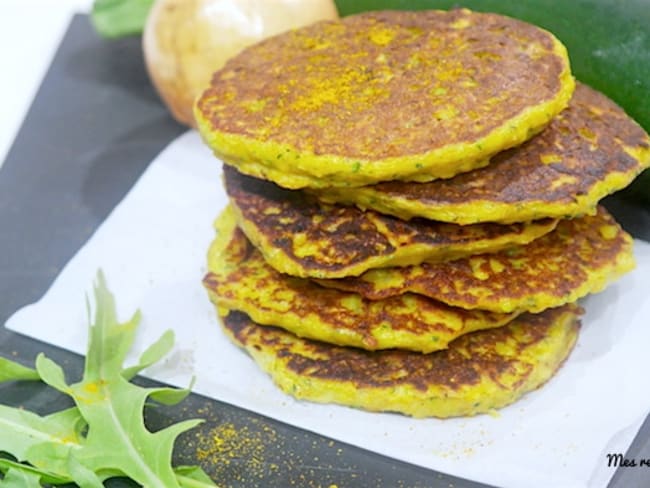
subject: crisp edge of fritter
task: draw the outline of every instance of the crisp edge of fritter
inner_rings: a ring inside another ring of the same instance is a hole
[[[284,353],[281,358],[257,342],[243,345],[223,323],[222,328],[233,343],[247,352],[264,372],[269,374],[276,386],[285,393],[298,399],[317,403],[338,404],[374,412],[394,412],[418,418],[430,417],[445,418],[491,413],[518,400],[527,393],[539,388],[553,377],[568,357],[576,342],[580,327],[579,316],[583,311],[575,305],[566,305],[560,312],[547,337],[529,348],[519,352],[520,367],[531,368],[525,379],[515,382],[516,389],[508,389],[499,383],[498,379],[482,376],[479,385],[462,385],[456,389],[441,387],[437,385],[423,389],[407,384],[387,388],[358,385],[349,380],[321,379],[312,374],[305,377],[291,370],[288,364],[291,360],[291,353]],[[290,344],[291,351],[300,354],[304,340],[275,328],[277,341],[283,345]]]

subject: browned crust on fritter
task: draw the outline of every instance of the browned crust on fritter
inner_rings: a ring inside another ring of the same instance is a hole
[[[339,328],[364,337],[364,347],[369,350],[377,349],[376,340],[373,332],[380,328],[384,322],[389,322],[392,330],[409,332],[413,334],[430,335],[437,333],[459,335],[466,331],[468,327],[463,327],[459,330],[451,329],[449,325],[441,321],[427,322],[414,313],[391,313],[392,309],[399,310],[405,308],[405,303],[412,302],[416,304],[419,312],[437,314],[448,313],[459,319],[460,323],[464,324],[470,321],[482,321],[482,325],[487,328],[504,321],[507,315],[474,310],[467,310],[450,306],[422,296],[411,294],[388,297],[383,301],[383,307],[370,310],[352,317],[341,302],[345,295],[339,290],[324,288],[301,278],[280,277],[276,274],[275,279],[271,278],[260,279],[258,285],[260,289],[266,289],[267,281],[286,280],[286,288],[298,295],[302,295],[305,299],[299,303],[295,302],[291,304],[291,314],[304,318],[315,314],[324,324],[339,324]],[[210,271],[203,277],[203,286],[222,300],[226,301],[234,298],[233,293],[224,286],[224,281]],[[235,272],[229,276],[230,282],[237,283],[241,275],[247,274],[248,270],[244,268],[241,273]],[[251,297],[250,302],[264,311],[264,303],[257,297]],[[282,294],[278,292],[277,296],[270,295],[269,300],[282,301]],[[393,318],[400,318],[400,321],[388,321]],[[441,348],[444,341],[440,340]]]
[[[531,202],[572,203],[576,197],[589,193],[609,175],[616,173],[630,174],[630,180],[645,167],[624,148],[650,149],[650,140],[644,130],[619,107],[604,95],[582,84],[577,84],[576,90],[568,108],[557,116],[543,132],[520,146],[497,154],[486,167],[462,174],[446,180],[437,180],[425,183],[383,182],[373,186],[373,191],[384,195],[386,199],[396,198],[421,202],[422,206],[442,207],[455,204],[505,203],[514,205]],[[552,161],[554,155],[558,157],[555,162],[542,162],[543,156]],[[602,192],[601,198],[618,188],[612,188]]]
[[[301,376],[354,383],[359,388],[386,388],[408,385],[425,392],[432,384],[443,386],[450,390],[457,390],[476,383],[487,376],[496,382],[508,375],[517,377],[517,384],[506,386],[512,388],[524,382],[531,371],[521,369],[529,365],[520,361],[528,349],[544,340],[549,330],[562,314],[571,313],[576,316],[570,326],[577,330],[580,326],[578,319],[583,310],[572,304],[539,314],[524,314],[503,327],[466,334],[452,342],[447,349],[428,354],[422,354],[399,350],[372,352],[305,340],[303,350],[308,354],[296,354],[291,347],[291,334],[278,328],[255,325],[244,313],[231,312],[223,319],[224,325],[240,345],[246,346],[253,335],[264,344],[275,351],[277,357],[288,361],[288,368]],[[505,355],[497,350],[494,345],[507,342],[514,350]]]
[[[270,182],[246,176],[228,166],[224,166],[224,181],[227,194],[245,222],[255,227],[255,236],[248,232],[248,237],[254,241],[263,238],[270,250],[261,250],[276,253],[282,253],[286,259],[294,262],[303,272],[302,276],[330,276],[338,273],[342,276],[361,273],[352,273],[348,271],[383,256],[387,259],[399,249],[409,245],[421,244],[431,248],[425,253],[431,256],[435,248],[438,259],[426,259],[430,261],[441,261],[474,253],[484,245],[501,249],[531,232],[531,225],[544,231],[532,230],[535,234],[529,240],[553,229],[555,224],[550,218],[533,224],[517,223],[508,225],[494,224],[482,224],[463,226],[417,218],[408,221],[370,211],[362,211],[357,208],[319,204],[314,197],[297,190],[286,190]],[[299,237],[303,241],[311,244],[319,250],[309,255],[296,255],[296,242]],[[463,252],[461,246],[472,245],[472,252]],[[496,239],[504,240],[497,246]],[[280,271],[290,272],[287,268]]]
[[[426,350],[410,343],[418,336],[426,345],[427,351],[443,348],[455,337],[474,330],[502,326],[518,314],[504,314],[456,308],[421,295],[405,293],[378,301],[367,300],[359,295],[321,286],[310,280],[293,277],[278,272],[265,263],[261,255],[250,243],[240,229],[236,228],[228,245],[228,253],[233,255],[227,270],[209,270],[202,281],[214,304],[233,310],[242,310],[266,325],[283,325],[272,321],[274,316],[292,317],[293,331],[302,336],[319,337],[334,329],[356,346],[371,350],[395,346],[386,346],[386,338],[395,337],[395,333],[404,334],[405,339],[401,339],[401,347],[413,350]],[[312,324],[314,317],[318,317],[318,326]],[[317,326],[321,331],[313,331]]]
[[[616,268],[619,261],[632,263],[632,239],[603,207],[599,207],[596,215],[561,221],[554,231],[525,246],[517,247],[496,253],[471,257],[443,263],[432,264],[424,263],[417,267],[386,269],[395,276],[387,282],[399,282],[399,285],[376,288],[373,282],[385,280],[369,278],[371,271],[357,278],[351,277],[338,280],[318,280],[322,284],[343,290],[352,291],[371,299],[381,299],[407,292],[418,293],[456,306],[504,311],[501,304],[503,300],[526,305],[525,310],[539,310],[541,306],[539,297],[556,302],[543,307],[562,305],[575,292],[581,289],[594,276],[598,276],[597,280],[603,287],[611,276],[601,276],[601,268]],[[586,289],[581,295],[599,290]],[[626,263],[620,271],[630,270]]]
[[[420,154],[455,143],[472,143],[530,107],[554,99],[561,90],[560,75],[568,68],[554,50],[554,42],[550,34],[527,23],[499,15],[453,10],[416,12],[373,12],[345,18],[340,21],[321,23],[271,38],[245,50],[214,75],[210,87],[198,101],[198,109],[214,131],[243,135],[252,139],[289,145],[299,151],[319,155],[336,155],[370,161],[389,157]],[[467,21],[467,28],[455,28]]]

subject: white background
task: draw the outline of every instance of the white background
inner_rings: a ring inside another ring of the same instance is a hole
[[[89,12],[93,0],[0,0],[0,64],[2,71],[0,78],[0,167],[3,163],[7,153],[47,70],[50,62],[65,32],[71,16],[76,12]]]

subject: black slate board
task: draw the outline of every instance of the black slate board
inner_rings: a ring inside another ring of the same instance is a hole
[[[139,38],[108,41],[97,38],[86,16],[76,15],[73,20],[0,172],[0,321],[2,325],[15,310],[40,298],[69,259],[75,254],[165,145],[185,130],[170,118],[151,86],[144,70]],[[192,395],[177,407],[147,408],[147,423],[153,431],[183,418],[202,417],[208,421],[179,439],[174,464],[201,464],[220,486],[263,487],[442,487],[473,488],[485,486],[434,472],[371,453],[199,395]],[[19,335],[0,327],[0,354],[31,366],[38,352],[44,352],[80,377],[82,357]],[[37,383],[21,382],[0,385],[0,401],[4,404],[21,405],[44,414],[70,405],[67,398]],[[638,236],[650,240],[650,211],[619,198],[609,199],[608,205],[625,226]],[[647,486],[646,470],[630,469],[617,471],[611,487]],[[648,420],[627,456],[635,458],[650,458],[650,424]],[[229,444],[219,460],[196,455],[210,445],[203,440],[216,433]],[[133,486],[125,480],[110,481],[110,486]],[[147,380],[137,380],[144,384],[154,384]]]

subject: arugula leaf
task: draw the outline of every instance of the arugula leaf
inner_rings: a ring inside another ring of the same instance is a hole
[[[199,466],[182,466],[174,468],[178,480],[181,487],[186,488],[191,488],[214,487],[215,485],[213,481],[209,477]]]
[[[79,447],[81,436],[79,425],[80,416],[71,410],[65,410],[46,417],[42,417],[27,410],[0,405],[0,451],[11,453],[18,461],[28,461],[38,467],[52,469],[47,462],[40,462],[40,455],[34,449],[42,449],[49,453],[59,452],[65,452],[66,459],[71,448]],[[60,472],[55,467],[54,472]]]
[[[99,34],[105,37],[114,38],[141,33],[143,29],[148,13],[155,0],[95,0],[92,7],[91,16],[92,23]]]
[[[0,458],[0,472],[18,471],[27,473],[34,476],[37,476],[41,483],[45,483],[53,485],[62,484],[66,484],[72,482],[73,480],[67,477],[56,475],[45,470],[28,465],[19,463],[8,459]]]
[[[5,479],[15,484],[2,484],[4,480],[0,480],[0,488],[28,488],[33,485],[24,484],[23,480],[32,478],[41,482],[54,485],[67,484],[73,482],[85,488],[104,488],[101,478],[77,461],[75,457],[71,454],[69,462],[70,477],[57,476],[45,470],[6,459],[0,458],[0,472],[6,472]],[[212,488],[216,486],[206,473],[199,466],[180,466],[173,469],[181,488]],[[41,487],[40,483],[32,486]],[[9,473],[13,473],[11,477],[7,478]],[[17,485],[13,479],[20,481]]]
[[[123,370],[122,375],[125,379],[130,380],[144,369],[156,363],[172,350],[175,339],[174,332],[171,330],[167,330],[158,340],[151,345],[141,354],[138,364]]]
[[[94,290],[96,306],[94,324],[90,326],[88,348],[83,376],[80,382],[68,386],[62,368],[41,353],[36,360],[36,368],[43,381],[73,398],[88,427],[87,435],[81,446],[74,451],[74,458],[83,466],[103,478],[119,473],[145,486],[180,487],[171,465],[173,445],[179,434],[198,425],[202,420],[187,420],[153,433],[145,427],[142,413],[146,400],[151,396],[170,396],[171,388],[142,388],[131,383],[123,376],[123,364],[127,353],[132,345],[139,320],[138,312],[126,323],[119,323],[116,318],[114,298],[107,288],[101,272]],[[181,394],[172,395],[174,401],[187,394],[184,389]],[[159,348],[155,346],[153,356],[158,356]],[[144,357],[143,364],[148,362]]]
[[[39,474],[26,470],[20,469],[16,467],[12,467],[7,472],[2,480],[0,480],[0,488],[39,488],[41,487]]]
[[[99,271],[95,290],[95,319],[89,330],[89,342],[83,377],[78,383],[67,385],[63,368],[41,354],[36,358],[36,371],[5,359],[0,362],[0,379],[8,380],[40,378],[49,385],[71,396],[78,406],[45,416],[40,416],[27,410],[0,405],[0,452],[10,453],[12,459],[0,457],[0,471],[6,474],[0,481],[0,487],[36,487],[43,483],[54,485],[75,482],[86,488],[102,488],[104,480],[111,477],[128,477],[144,486],[199,488],[216,486],[200,467],[171,467],[171,458],[174,442],[179,434],[197,425],[202,420],[187,420],[154,433],[146,429],[142,414],[147,398],[166,404],[175,404],[187,396],[191,389],[161,388],[142,388],[128,381],[139,372],[158,361],[173,348],[174,332],[168,331],[142,353],[137,364],[125,369],[123,365],[126,356],[133,343],[140,316],[139,311],[126,323],[118,323],[114,299],[107,288],[103,275]]]
[[[3,357],[0,357],[0,382],[23,380],[39,380],[40,378],[36,370],[27,367]]]
[[[71,453],[68,459],[68,466],[72,479],[83,488],[103,488],[104,486],[99,476],[94,472],[86,467],[76,459],[74,453]]]
[[[24,460],[36,467],[46,471],[51,474],[70,480],[74,479],[70,472],[69,465],[69,460],[76,450],[80,448],[85,438],[86,425],[77,408],[71,408],[43,417],[43,424],[48,426],[54,431],[54,435],[49,439],[43,442],[34,442],[25,452]]]

